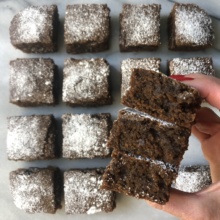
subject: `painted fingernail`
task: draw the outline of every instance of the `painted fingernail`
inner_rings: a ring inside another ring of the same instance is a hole
[[[176,80],[181,81],[194,80],[194,78],[186,76],[187,75],[170,75],[169,77]]]

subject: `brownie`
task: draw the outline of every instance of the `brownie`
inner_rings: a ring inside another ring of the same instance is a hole
[[[153,50],[157,49],[160,44],[160,13],[161,5],[157,4],[123,4],[122,11],[120,15],[120,35],[119,44],[121,52]]]
[[[63,121],[62,125],[63,129],[63,157],[68,159],[81,158],[107,157],[110,156],[110,150],[107,146],[107,141],[111,127],[111,115],[107,113],[103,113],[97,114],[92,115],[88,114],[66,114],[62,116]]]
[[[191,193],[200,191],[201,190],[205,187],[209,186],[212,182],[211,180],[210,169],[208,165],[195,165],[191,166],[180,166],[180,168],[178,172],[178,175],[176,179],[173,183],[172,187],[182,191]]]
[[[46,58],[22,58],[10,61],[10,79],[9,83],[10,91],[10,102],[17,105],[22,106],[29,106],[52,105],[56,104],[55,86],[56,66],[52,59]]]
[[[192,73],[202,73],[208,75],[215,75],[215,71],[213,67],[213,63],[212,58],[206,57],[195,57],[191,58],[175,58],[171,60],[168,61],[168,74],[171,75],[184,75]]]
[[[183,50],[190,51],[204,49],[212,46],[214,38],[214,34],[211,17],[202,9],[198,6],[194,4],[181,4],[175,3],[169,17],[168,21],[169,49],[172,50]]]
[[[172,164],[176,166],[179,166],[181,160],[182,160],[184,152],[188,149],[188,141],[191,131],[187,128],[177,126],[177,125],[160,120],[149,115],[132,109],[127,108],[120,111],[118,117],[118,119],[114,122],[108,142],[108,147],[126,153],[130,153],[135,155],[162,161],[163,162]]]
[[[60,172],[58,168],[32,168],[26,169],[20,169],[10,172],[10,189],[13,199],[14,203],[16,207],[28,213],[49,213],[54,214],[58,208],[61,208],[61,188],[62,183],[61,176]]]
[[[58,10],[56,5],[44,5],[40,6],[31,6],[21,11],[15,15],[11,22],[10,29],[10,36],[11,42],[14,47],[23,51],[27,53],[45,53],[57,51],[57,41],[59,20],[58,17]]]
[[[67,214],[94,214],[102,211],[107,212],[112,212],[116,205],[115,198],[115,193],[111,191],[101,189],[103,169],[96,169],[90,170],[86,169],[84,170],[72,170],[64,172],[64,190],[65,210]]]
[[[7,151],[8,159],[17,161],[18,160],[29,161],[38,160],[53,159],[57,157],[56,136],[56,131],[55,120],[53,115],[32,115],[30,116],[14,116],[8,117],[8,122],[7,145]]]
[[[169,197],[169,193],[172,182],[175,178],[177,174],[176,168],[169,164],[166,164],[160,161],[154,160],[149,159],[144,157],[127,154],[116,151],[113,151],[112,159],[105,171],[103,178],[102,188],[115,191],[138,198],[142,199],[146,199],[160,204],[164,204],[168,201]]]
[[[147,113],[155,117],[181,126],[190,128],[194,122],[196,113],[200,106],[202,99],[198,91],[191,87],[176,80],[172,79],[164,74],[156,72],[150,70],[138,69],[133,69],[130,82],[130,87],[127,91],[125,97],[124,95],[122,99],[122,103],[127,106]]]
[[[72,5],[67,5],[66,10],[64,25],[64,39],[66,47],[67,52],[75,54],[81,53],[92,52],[98,52],[103,51],[109,49],[110,27],[110,19],[109,15],[110,11],[106,4],[76,4]]]
[[[93,106],[111,104],[112,100],[110,92],[109,78],[110,74],[110,70],[108,62],[102,58],[98,58],[94,59],[66,59],[64,65],[63,76],[64,74],[63,85],[63,92],[62,96],[63,102],[69,105],[74,106]]]
[[[161,60],[158,58],[138,58],[134,59],[128,58],[130,59],[126,59],[121,62],[121,71],[122,77],[121,92],[121,96],[122,98],[126,91],[129,86],[130,79],[132,72],[132,68],[140,68],[147,69],[159,72],[160,64]]]

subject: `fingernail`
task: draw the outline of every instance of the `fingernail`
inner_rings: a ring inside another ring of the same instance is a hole
[[[194,78],[186,76],[187,75],[170,75],[169,77],[176,80],[181,81],[194,80]]]

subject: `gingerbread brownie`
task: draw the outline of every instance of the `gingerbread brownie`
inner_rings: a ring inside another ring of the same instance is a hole
[[[55,84],[56,72],[56,66],[52,59],[46,58],[23,58],[10,61],[10,80],[9,84],[10,90],[10,102],[17,105],[22,106],[33,106],[48,105],[52,105],[56,104]]]
[[[63,128],[63,157],[68,159],[81,158],[107,157],[110,156],[110,150],[107,146],[107,139],[108,139],[111,127],[111,115],[107,113],[102,113],[100,114],[96,114],[92,115],[88,114],[66,114],[62,116],[63,122],[62,126]]]
[[[76,54],[80,53],[93,52],[98,52],[103,51],[109,49],[110,27],[110,19],[109,15],[110,11],[106,4],[76,4],[72,5],[67,5],[65,18],[64,25],[64,39],[66,47],[67,52]]]
[[[127,107],[135,108],[140,111],[146,112],[156,118],[158,118],[181,126],[190,128],[193,123],[194,123],[196,112],[200,107],[201,101],[202,100],[198,91],[191,87],[176,80],[172,79],[164,74],[156,72],[150,70],[138,69],[133,69],[133,71],[130,82],[130,87],[127,91],[125,96],[123,96],[122,101],[123,104],[129,106]]]
[[[56,5],[45,5],[41,6],[31,6],[27,8],[15,15],[11,22],[10,29],[10,36],[11,42],[14,47],[23,51],[27,53],[45,53],[57,51],[57,41],[59,20],[58,17],[58,10]]]
[[[64,172],[64,190],[65,210],[67,214],[94,214],[102,211],[107,212],[112,212],[116,205],[115,198],[115,193],[107,190],[101,189],[103,169],[94,169],[92,170],[72,170]]]
[[[176,3],[173,8],[170,14],[168,21],[169,46],[169,50],[198,50],[207,48],[212,46],[214,38],[214,33],[212,25],[212,21],[209,15],[202,9],[198,6],[194,4],[180,4]]]
[[[63,85],[63,92],[62,96],[63,102],[69,105],[74,106],[92,106],[103,105],[112,103],[112,98],[111,98],[109,81],[110,71],[109,65],[105,59],[101,58],[94,59],[65,59],[63,74],[64,74]]]
[[[157,58],[142,58],[134,59],[128,58],[130,59],[123,60],[121,63],[122,85],[121,83],[121,97],[123,97],[124,96],[126,91],[129,87],[130,78],[132,73],[132,68],[140,68],[147,69],[159,72],[160,65],[161,59]]]
[[[212,58],[206,57],[195,57],[191,58],[175,58],[171,60],[168,61],[168,74],[171,75],[184,75],[192,73],[200,73],[208,75],[215,75],[215,71],[213,67],[213,63]]]
[[[157,49],[160,44],[160,12],[161,6],[158,4],[123,4],[122,12],[120,15],[120,37],[119,41],[120,51],[123,52],[134,51],[153,50]]]
[[[7,154],[9,160],[20,160],[27,161],[38,160],[53,159],[58,156],[58,151],[56,145],[56,131],[55,120],[53,115],[32,115],[30,116],[12,116],[8,118],[8,122],[7,145]]]
[[[205,187],[209,186],[212,182],[211,180],[210,169],[208,165],[195,165],[191,166],[180,166],[180,168],[178,172],[178,175],[172,186],[172,187],[185,192],[191,192],[189,193],[197,192],[201,190]]]
[[[15,171],[10,172],[10,188],[14,203],[16,207],[28,213],[49,213],[54,214],[58,208],[61,208],[61,189],[62,181],[60,172],[58,168],[31,168],[27,169],[19,169]]]

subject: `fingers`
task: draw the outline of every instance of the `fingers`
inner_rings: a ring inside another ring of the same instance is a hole
[[[192,132],[195,136],[201,143],[207,139],[210,138],[210,135],[206,134],[202,132],[198,129],[197,128],[195,125],[193,126],[192,127]]]

